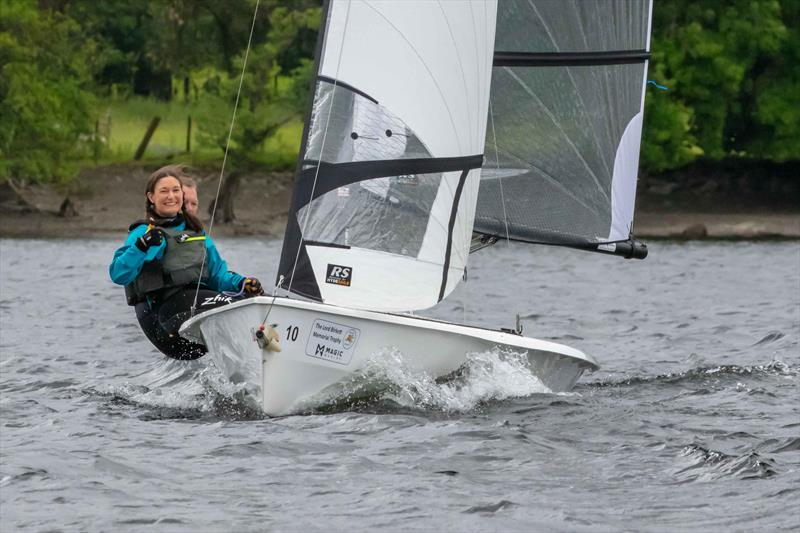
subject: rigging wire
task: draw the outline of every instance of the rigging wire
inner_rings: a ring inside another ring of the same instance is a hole
[[[213,207],[207,235],[210,239],[212,233],[221,186],[228,155],[229,147],[235,122],[236,112],[239,104],[242,86],[256,21],[260,0],[256,0],[256,3],[245,53],[238,87],[231,120],[229,131],[226,142],[223,160],[221,168]],[[200,270],[201,274],[198,280],[193,303],[191,309],[191,317],[195,314],[203,270],[204,270],[207,257],[207,248],[203,247],[203,257]]]
[[[495,126],[493,109],[490,96],[489,103],[489,107],[494,147],[495,151],[496,169],[498,172],[498,180],[500,188],[501,202],[503,209],[503,216],[506,235],[506,240],[507,246],[510,246],[510,242],[508,221],[504,196],[503,184],[502,182],[503,178],[499,174],[500,167],[499,162],[499,153],[497,143]]]

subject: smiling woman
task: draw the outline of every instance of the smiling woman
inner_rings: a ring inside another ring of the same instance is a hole
[[[147,192],[147,197],[154,210],[160,217],[167,218],[176,216],[180,212],[183,205],[183,194],[181,181],[177,178],[172,176],[167,176],[158,180],[154,187],[153,192]]]
[[[237,298],[258,295],[263,292],[257,278],[247,278],[229,270],[210,237],[205,233],[201,222],[186,209],[183,190],[183,179],[187,177],[182,165],[168,165],[150,175],[145,191],[146,201],[145,219],[134,222],[130,227],[125,244],[116,251],[109,269],[110,278],[116,283],[124,286],[128,304],[134,306],[139,323],[150,341],[167,356],[177,359],[197,359],[206,353],[205,346],[187,341],[178,335],[178,329],[195,311],[200,312],[229,303]]]

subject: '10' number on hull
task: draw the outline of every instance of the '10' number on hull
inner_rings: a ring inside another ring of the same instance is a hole
[[[296,341],[298,337],[299,332],[299,328],[296,326],[289,326],[286,330],[287,334],[286,339],[288,341]]]

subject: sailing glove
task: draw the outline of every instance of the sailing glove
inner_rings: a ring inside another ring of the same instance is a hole
[[[249,277],[244,279],[242,288],[247,295],[252,296],[256,296],[264,294],[260,281],[255,278]]]
[[[136,247],[141,251],[146,253],[150,247],[162,245],[164,233],[160,228],[152,228],[135,242]]]

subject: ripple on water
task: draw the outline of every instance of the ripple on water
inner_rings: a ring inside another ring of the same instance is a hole
[[[771,343],[779,340],[785,337],[785,333],[778,331],[772,331],[765,336],[752,346],[758,346]]]
[[[763,457],[758,453],[753,451],[739,455],[730,455],[719,451],[692,444],[684,447],[682,451],[682,456],[687,457],[692,461],[689,465],[679,470],[674,474],[683,482],[704,481],[712,481],[723,478],[754,479],[765,479],[779,474],[774,459]]]
[[[652,383],[674,384],[684,382],[694,382],[706,380],[710,377],[717,378],[725,378],[743,376],[775,376],[796,377],[800,371],[800,367],[787,364],[777,360],[765,365],[742,366],[736,365],[724,365],[699,367],[680,372],[672,372],[649,376],[636,376],[613,380],[588,383],[593,387],[616,387],[635,386]]]
[[[508,500],[501,500],[496,503],[472,506],[462,512],[466,513],[493,514],[516,506],[517,504]]]
[[[789,452],[800,451],[800,437],[795,437],[793,438],[787,438],[782,442],[778,443],[776,448],[772,449],[771,452],[774,453]]]
[[[654,244],[652,261],[633,263],[546,247],[495,247],[470,257],[471,278],[442,303],[441,318],[492,327],[508,326],[519,311],[532,337],[559,337],[599,359],[605,370],[583,381],[572,396],[552,395],[511,357],[477,353],[468,367],[442,381],[412,372],[389,353],[326,410],[266,421],[231,384],[216,381],[204,362],[174,364],[158,355],[142,334],[131,311],[107,277],[108,261],[120,239],[89,241],[3,241],[0,256],[0,393],[1,497],[0,530],[44,530],[57,524],[69,530],[290,530],[299,528],[417,530],[668,530],[700,532],[736,529],[766,531],[797,530],[796,502],[800,494],[800,430],[796,400],[799,383],[797,244]],[[230,265],[272,279],[281,243],[269,241],[255,254],[252,240],[225,239],[217,241]],[[75,265],[61,280],[50,264]],[[50,284],[28,283],[46,275]]]
[[[21,473],[13,475],[7,475],[0,479],[0,487],[7,486],[17,483],[24,482],[30,480],[47,480],[51,478],[47,470],[40,468],[31,468],[25,467]]]
[[[115,521],[116,524],[123,525],[157,525],[162,524],[169,525],[182,524],[185,522],[179,519],[167,517],[153,518],[148,517],[146,518],[135,518],[119,520]]]

